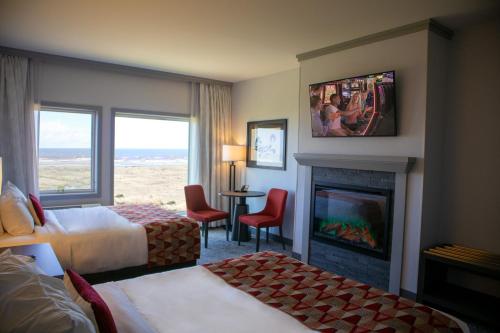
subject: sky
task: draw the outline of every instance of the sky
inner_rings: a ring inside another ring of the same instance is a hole
[[[115,128],[115,148],[164,149],[188,149],[189,139],[189,123],[182,121],[175,121],[152,119],[143,119],[123,117],[116,117]]]
[[[117,116],[115,119],[115,148],[144,149],[188,149],[189,139],[189,123],[187,122],[153,119],[146,119],[132,118]],[[39,144],[40,148],[90,148],[91,138],[91,114],[85,114],[43,111],[40,114],[40,129]]]

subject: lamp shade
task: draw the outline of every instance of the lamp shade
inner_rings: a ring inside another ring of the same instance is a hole
[[[242,161],[246,159],[246,148],[245,146],[233,145],[223,145],[222,154],[222,160],[227,162]]]

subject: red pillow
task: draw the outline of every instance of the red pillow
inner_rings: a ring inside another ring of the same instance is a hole
[[[76,290],[84,300],[90,303],[97,323],[98,328],[100,333],[117,333],[116,326],[111,313],[108,307],[104,301],[91,285],[83,278],[77,273],[70,269],[67,269],[66,272]]]
[[[29,200],[30,200],[32,204],[36,214],[40,222],[41,226],[43,226],[45,225],[45,221],[44,210],[42,205],[39,199],[34,195],[30,193],[29,194]]]

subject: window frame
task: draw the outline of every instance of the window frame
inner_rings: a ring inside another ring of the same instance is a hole
[[[101,198],[102,170],[101,164],[102,160],[102,107],[98,106],[42,101],[38,112],[48,111],[57,112],[83,114],[89,114],[92,116],[91,135],[91,189],[87,190],[83,189],[79,189],[69,190],[61,192],[56,190],[48,191],[40,191],[40,196],[42,200],[51,202],[65,200],[93,198]],[[38,164],[39,162],[39,147],[40,125],[40,116],[38,115],[36,119],[37,123],[37,146]]]
[[[114,186],[115,180],[115,142],[116,138],[115,133],[116,117],[122,116],[132,118],[147,119],[166,120],[188,122],[188,182],[189,180],[191,147],[191,116],[187,114],[180,114],[167,112],[142,110],[122,108],[111,108],[111,136],[110,140],[111,146],[111,161],[110,169],[111,169],[108,187],[110,191],[110,205],[114,205],[115,197],[115,190]]]

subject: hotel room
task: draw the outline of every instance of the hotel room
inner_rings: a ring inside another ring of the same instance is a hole
[[[500,113],[495,110],[496,94],[500,89],[500,2],[493,0],[385,0],[373,1],[309,0],[120,1],[116,0],[0,0],[0,332],[94,333],[235,332],[498,332],[500,328],[500,172]]]

